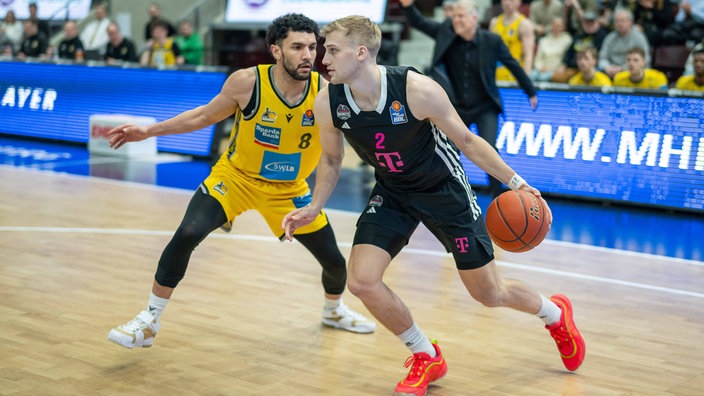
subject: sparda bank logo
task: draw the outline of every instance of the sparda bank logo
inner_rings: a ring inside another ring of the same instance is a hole
[[[244,0],[244,3],[248,6],[252,8],[258,8],[262,6],[268,2],[268,0]]]

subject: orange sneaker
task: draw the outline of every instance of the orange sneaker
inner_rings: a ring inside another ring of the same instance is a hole
[[[550,334],[555,341],[560,352],[563,363],[568,370],[573,371],[577,370],[583,362],[586,351],[585,341],[578,330],[573,319],[573,310],[569,299],[563,295],[556,294],[549,299],[559,306],[562,312],[560,321],[550,326],[544,326],[549,330]]]
[[[404,366],[407,367],[411,366],[409,374],[401,381],[397,384],[394,395],[397,396],[422,396],[426,394],[429,383],[433,382],[443,377],[447,372],[447,366],[436,340],[432,340],[432,344],[436,352],[436,357],[432,358],[425,352],[417,353],[407,359]]]

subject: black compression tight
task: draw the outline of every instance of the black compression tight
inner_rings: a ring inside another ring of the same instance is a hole
[[[197,189],[192,197],[182,221],[171,240],[162,253],[155,276],[156,281],[163,286],[175,288],[184,276],[192,253],[202,240],[214,230],[221,226],[227,221],[225,212],[219,202],[214,198]]]
[[[346,268],[346,262],[338,247],[334,233],[329,223],[326,226],[316,232],[298,235],[294,235],[295,239],[297,240],[313,254],[323,268],[322,277],[322,282],[325,293],[336,295],[342,294],[345,288],[347,275]]]
[[[163,286],[175,288],[184,276],[193,250],[213,231],[224,224],[227,220],[223,208],[216,199],[198,190],[193,195],[180,225],[161,255],[155,277],[156,281]],[[322,275],[322,282],[325,292],[329,294],[342,294],[346,284],[346,262],[338,248],[332,227],[328,224],[320,230],[309,234],[295,235],[296,239],[313,254],[323,268]]]

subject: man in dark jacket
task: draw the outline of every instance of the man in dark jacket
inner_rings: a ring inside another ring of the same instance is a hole
[[[440,23],[424,17],[413,4],[414,0],[400,0],[402,9],[412,26],[436,40],[433,52],[430,75],[447,91],[451,101],[463,121],[468,127],[472,124],[476,125],[479,135],[495,147],[498,125],[498,116],[504,112],[495,77],[497,62],[507,66],[529,98],[530,104],[534,110],[537,106],[536,89],[517,60],[513,58],[500,36],[479,28],[479,20],[476,8],[472,0],[459,0],[454,4],[451,17]],[[504,191],[501,182],[489,175],[489,188],[494,197]]]

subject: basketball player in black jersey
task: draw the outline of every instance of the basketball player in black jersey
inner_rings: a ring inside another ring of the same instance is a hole
[[[539,316],[556,342],[567,370],[576,370],[582,363],[585,353],[585,342],[574,325],[571,303],[567,297],[559,295],[546,298],[520,281],[501,278],[497,273],[492,244],[483,224],[480,209],[470,188],[457,151],[451,146],[450,141],[481,169],[501,180],[514,190],[521,189],[540,197],[540,192],[528,184],[509,167],[486,141],[471,133],[455,111],[443,89],[434,81],[410,68],[378,66],[375,59],[381,40],[380,28],[366,17],[352,16],[336,20],[322,29],[326,51],[323,61],[330,75],[330,85],[319,93],[315,101],[315,109],[320,128],[322,149],[312,201],[307,207],[294,210],[285,217],[282,225],[290,239],[295,230],[313,220],[323,208],[337,181],[344,149],[343,136],[366,163],[374,167],[377,183],[372,191],[368,205],[359,218],[348,266],[348,287],[380,322],[403,342],[413,353],[410,372],[396,387],[396,395],[425,395],[429,384],[446,374],[447,366],[437,342],[431,342],[414,322],[410,312],[403,302],[383,281],[383,273],[407,242],[421,220],[453,255],[461,280],[473,298],[488,307],[507,307]]]

